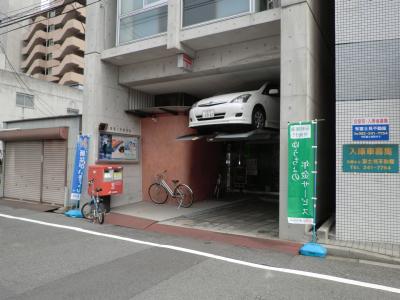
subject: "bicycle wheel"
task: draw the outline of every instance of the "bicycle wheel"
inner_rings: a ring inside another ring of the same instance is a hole
[[[174,195],[178,198],[180,202],[180,206],[187,208],[191,206],[193,202],[193,198],[194,198],[193,192],[190,188],[190,187],[184,184],[180,184],[175,188],[174,193]]]
[[[81,213],[84,218],[89,220],[93,220],[94,216],[94,213],[95,209],[94,205],[91,201],[84,204],[81,209]]]
[[[148,191],[150,198],[154,203],[158,204],[162,204],[166,202],[168,197],[168,193],[165,188],[158,183],[154,183],[149,187]]]
[[[99,224],[103,224],[105,219],[105,210],[104,205],[103,203],[99,203],[98,205],[97,220]]]

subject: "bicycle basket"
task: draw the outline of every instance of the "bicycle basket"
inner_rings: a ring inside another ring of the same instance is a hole
[[[165,180],[165,175],[161,174],[157,174],[156,176],[155,174],[154,180],[155,178],[155,182],[161,182],[164,178]]]

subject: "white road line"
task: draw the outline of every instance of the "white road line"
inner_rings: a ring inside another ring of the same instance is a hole
[[[22,221],[42,225],[57,228],[103,237],[138,244],[173,250],[180,252],[188,253],[217,260],[258,269],[283,273],[330,281],[350,285],[400,294],[400,289],[392,287],[370,283],[348,279],[339,277],[316,273],[304,271],[267,266],[216,255],[209,253],[176,246],[160,244],[156,243],[143,241],[111,234],[102,233],[77,227],[63,225],[25,218],[0,213],[0,217],[10,219]]]

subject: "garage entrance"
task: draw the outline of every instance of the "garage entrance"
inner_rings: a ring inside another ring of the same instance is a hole
[[[206,133],[188,128],[188,111],[191,107],[186,105],[186,114],[182,106],[158,106],[130,112],[143,116],[141,123],[142,133],[142,184],[143,198],[147,203],[125,208],[135,217],[144,217],[142,212],[146,210],[146,217],[163,224],[267,238],[277,238],[279,225],[279,130],[267,128],[253,130],[243,127],[236,131],[220,132],[214,131]],[[194,191],[195,201],[193,209],[182,209],[176,213],[170,212],[171,208],[176,211],[175,203],[159,206],[153,205],[154,215],[151,214],[152,206],[147,191],[155,175],[167,169],[167,181],[172,185],[172,180],[177,179],[190,185]],[[219,198],[213,193],[218,182],[222,192]],[[167,218],[156,219],[165,213]],[[117,213],[124,213],[122,207]],[[135,214],[135,206],[138,210]]]
[[[278,238],[279,232],[279,135],[278,131],[263,129],[239,133],[219,133],[214,136],[207,138],[208,142],[222,144],[223,151],[220,160],[218,171],[220,175],[216,183],[216,187],[220,184],[221,193],[217,193],[217,187],[213,192],[212,201],[226,202],[227,204],[205,212],[181,217],[169,221],[170,224],[214,231],[266,238]]]

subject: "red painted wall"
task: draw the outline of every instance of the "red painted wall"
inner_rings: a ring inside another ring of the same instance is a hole
[[[142,187],[144,200],[150,200],[148,194],[148,188],[154,180],[155,175],[167,169],[167,182],[172,186],[171,180],[176,179],[180,180],[180,182],[188,184],[194,191],[195,201],[203,200],[211,198],[213,189],[216,183],[222,152],[222,145],[219,143],[210,143],[204,140],[192,141],[177,141],[176,138],[183,135],[195,133],[196,132],[188,127],[188,117],[184,115],[173,116],[169,115],[160,115],[156,119],[148,118],[143,118],[141,122],[142,142]]]

